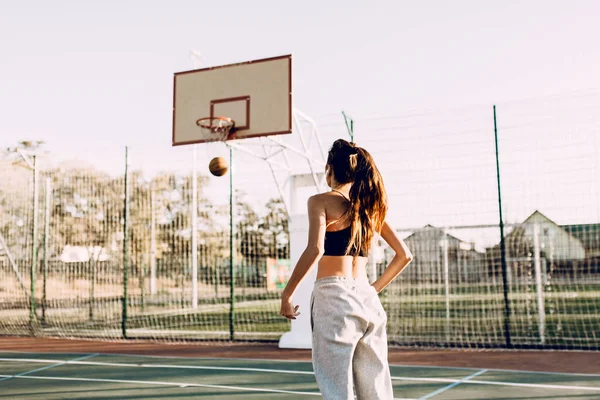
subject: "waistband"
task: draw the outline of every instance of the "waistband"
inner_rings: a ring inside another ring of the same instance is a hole
[[[320,278],[314,282],[315,287],[320,285],[334,283],[353,284],[351,285],[361,286],[370,285],[370,283],[366,277],[353,278],[337,276],[330,276],[326,277]]]

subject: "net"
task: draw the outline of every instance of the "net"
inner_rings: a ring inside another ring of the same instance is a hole
[[[586,258],[582,244],[597,240],[600,229],[597,225],[559,226],[535,213],[530,222],[506,225],[505,251],[507,286],[503,283],[501,247],[499,243],[498,225],[447,228],[425,227],[404,231],[407,244],[415,256],[413,263],[385,292],[382,299],[388,312],[388,332],[390,341],[398,344],[466,348],[500,348],[510,346],[528,348],[594,348],[598,346],[600,324],[598,294],[600,264],[597,260]],[[381,262],[378,266],[380,273],[386,264]],[[485,240],[489,243],[487,247],[480,247]],[[392,255],[387,254],[386,262],[390,261]]]
[[[380,296],[388,315],[389,343],[404,346],[600,349],[600,180],[597,117],[585,113],[600,103],[599,95],[499,106],[499,141],[504,222],[503,250],[499,224],[493,121],[488,108],[425,112],[402,116],[364,118],[372,127],[372,136],[358,142],[372,153],[386,181],[390,203],[390,216],[416,259]],[[192,225],[193,188],[190,168],[191,148],[181,147],[153,153],[146,149],[133,149],[131,159],[147,159],[147,163],[126,168],[123,149],[91,150],[87,162],[102,161],[101,166],[86,164],[82,155],[77,162],[45,164],[34,189],[32,171],[13,164],[14,159],[0,159],[0,334],[10,334],[111,339],[140,338],[177,341],[276,340],[291,328],[289,322],[279,316],[279,297],[291,270],[290,247],[305,245],[291,243],[287,215],[275,188],[264,186],[270,173],[259,161],[236,153],[236,165],[244,165],[234,175],[234,223],[229,226],[228,181],[200,173],[197,183],[197,221]],[[338,115],[334,123],[322,121],[323,143],[331,143],[345,126]],[[394,254],[384,245],[372,262],[380,274]],[[405,129],[401,142],[396,131]]]
[[[289,239],[283,204],[277,199],[270,200],[261,212],[250,207],[242,193],[237,193],[233,228],[234,258],[230,258],[229,204],[214,199],[228,199],[228,190],[217,187],[206,193],[214,184],[206,173],[200,173],[198,179],[197,260],[192,259],[191,221],[192,181],[189,170],[160,172],[149,179],[142,178],[140,171],[130,170],[121,174],[111,174],[78,164],[44,170],[39,181],[38,224],[36,230],[39,246],[35,261],[31,239],[33,227],[33,187],[22,182],[31,181],[31,171],[15,167],[7,162],[2,170],[2,200],[11,205],[0,212],[0,245],[0,333],[9,334],[109,339],[136,338],[168,340],[274,340],[289,329],[289,323],[278,316],[282,271],[289,268]],[[192,159],[190,151],[175,151],[183,158]],[[192,291],[194,276],[197,283],[197,296]],[[31,304],[32,280],[35,302]]]
[[[202,118],[196,121],[196,124],[205,132],[209,134],[205,137],[212,138],[207,140],[208,142],[215,141],[223,141],[227,140],[230,134],[234,131],[235,127],[235,122],[231,118],[225,117],[205,117],[207,118]]]

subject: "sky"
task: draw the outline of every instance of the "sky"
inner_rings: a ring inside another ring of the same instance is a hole
[[[118,172],[123,166],[123,147],[130,146],[133,165],[153,171],[162,168],[190,168],[192,148],[171,148],[173,73],[195,68],[189,52],[200,52],[207,67],[292,53],[294,107],[314,118],[326,145],[338,137],[347,137],[341,114],[342,109],[355,119],[357,142],[372,152],[386,180],[395,223],[407,228],[426,224],[457,225],[494,224],[498,219],[492,105],[497,104],[507,221],[518,223],[538,208],[560,223],[599,222],[599,135],[600,67],[600,1],[512,0],[497,2],[480,0],[362,1],[176,1],[16,1],[0,0],[0,147],[6,148],[23,139],[44,140],[46,149],[56,160],[75,157]],[[266,179],[258,162],[242,158],[233,168],[240,174],[238,183],[252,198],[258,181]],[[200,164],[225,149],[207,146],[200,149]],[[225,198],[226,179],[210,181],[218,198]]]

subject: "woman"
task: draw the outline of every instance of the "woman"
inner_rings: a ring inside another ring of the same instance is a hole
[[[353,399],[355,393],[358,399],[394,399],[387,357],[386,315],[377,295],[411,262],[412,256],[405,244],[386,221],[387,198],[382,178],[370,154],[352,143],[339,139],[334,142],[329,152],[326,168],[326,181],[332,191],[312,196],[308,200],[309,234],[307,247],[301,256],[282,294],[281,315],[293,320],[300,314],[293,302],[293,295],[298,285],[314,265],[318,263],[317,277],[311,299],[311,316],[314,371],[323,399]],[[383,273],[370,285],[367,279],[366,268],[368,252],[373,238],[377,232],[395,252],[395,256]]]

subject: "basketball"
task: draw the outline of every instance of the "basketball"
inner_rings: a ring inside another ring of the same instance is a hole
[[[217,176],[222,176],[227,173],[228,169],[228,164],[226,160],[222,157],[215,157],[210,161],[209,165],[209,169],[212,175]]]

